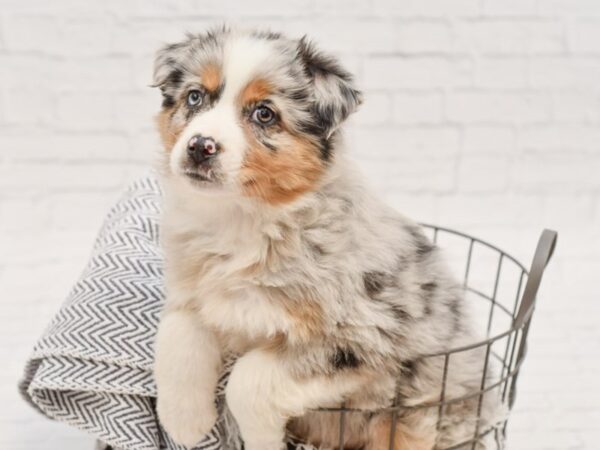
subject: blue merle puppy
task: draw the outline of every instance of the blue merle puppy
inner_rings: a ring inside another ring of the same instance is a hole
[[[449,274],[439,252],[417,224],[385,205],[376,193],[371,192],[346,154],[342,133],[343,122],[359,107],[362,97],[349,74],[334,59],[321,53],[305,39],[291,39],[275,33],[223,29],[189,36],[184,41],[166,46],[157,53],[154,83],[162,90],[163,102],[157,121],[164,148],[160,163],[165,194],[162,243],[165,252],[167,301],[157,335],[155,373],[158,392],[157,409],[161,423],[176,442],[192,448],[211,429],[217,418],[214,393],[226,354],[239,354],[226,387],[227,404],[236,421],[247,450],[282,450],[286,432],[320,448],[337,448],[339,441],[338,416],[314,409],[341,406],[368,411],[348,414],[343,440],[345,449],[431,450],[434,446],[449,446],[472,436],[476,415],[476,397],[448,405],[438,425],[438,408],[409,410],[398,415],[390,448],[390,414],[371,412],[397,401],[406,406],[438,401],[440,397],[443,361],[419,359],[424,354],[446,350],[473,341],[469,318],[461,287]],[[481,379],[482,357],[476,352],[464,352],[453,358],[446,388],[446,398],[459,398],[477,387]],[[486,400],[482,407],[480,427],[487,426],[495,415],[495,402]]]

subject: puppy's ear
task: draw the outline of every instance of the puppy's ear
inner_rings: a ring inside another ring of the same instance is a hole
[[[346,118],[355,111],[362,102],[362,93],[354,88],[352,76],[340,66],[334,58],[324,55],[313,46],[304,36],[298,43],[298,55],[312,84],[314,95],[314,114],[319,126],[323,129],[327,138],[331,136]]]
[[[181,61],[188,43],[184,42],[166,45],[158,50],[155,57],[153,79],[152,87],[159,87],[163,96],[163,107],[168,108],[174,106],[177,92],[183,81],[184,75],[184,70],[182,64],[178,61]]]

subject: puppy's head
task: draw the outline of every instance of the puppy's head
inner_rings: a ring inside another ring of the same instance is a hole
[[[292,40],[273,33],[239,32],[224,29],[199,35],[190,35],[185,41],[166,46],[158,52],[155,64],[155,85],[161,88],[163,97],[162,110],[158,117],[159,130],[168,158],[168,169],[173,176],[180,177],[200,189],[252,197],[274,205],[286,203],[317,187],[332,158],[332,141],[338,128],[360,103],[360,93],[353,87],[351,76],[332,59],[323,55],[304,39]]]

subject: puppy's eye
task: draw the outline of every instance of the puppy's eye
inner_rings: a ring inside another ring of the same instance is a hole
[[[262,105],[257,107],[252,114],[252,120],[262,125],[270,125],[275,122],[276,116],[273,110],[266,106]]]
[[[192,90],[188,93],[187,98],[187,104],[191,107],[195,107],[201,105],[203,100],[202,95],[202,93],[198,90]]]

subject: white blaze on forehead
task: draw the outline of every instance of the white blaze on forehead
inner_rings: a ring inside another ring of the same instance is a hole
[[[273,44],[269,41],[262,39],[258,39],[247,36],[234,36],[225,44],[224,53],[223,70],[225,86],[221,101],[228,102],[234,101],[235,98],[246,85],[255,78],[274,56]]]

